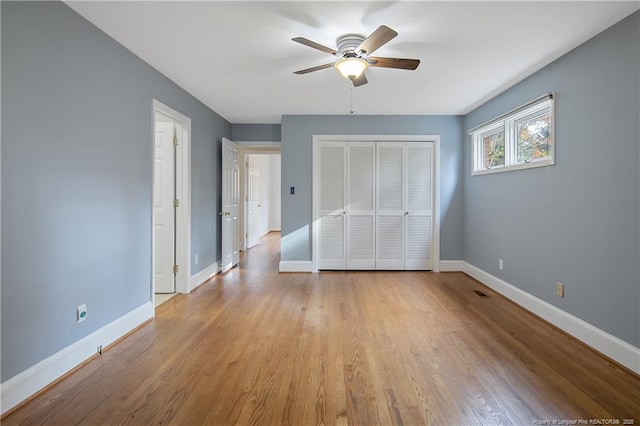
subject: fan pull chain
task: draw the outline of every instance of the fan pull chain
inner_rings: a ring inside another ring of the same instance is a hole
[[[353,104],[353,87],[351,87],[350,90],[350,114],[354,115]]]

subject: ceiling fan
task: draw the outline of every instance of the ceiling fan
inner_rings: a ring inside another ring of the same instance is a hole
[[[418,67],[420,60],[412,59],[377,57],[369,56],[376,50],[397,36],[397,32],[383,24],[366,38],[359,34],[346,34],[336,38],[337,51],[303,37],[296,37],[291,40],[337,57],[338,59],[334,62],[297,71],[293,74],[303,74],[334,67],[346,78],[352,81],[354,86],[361,86],[368,83],[364,72],[369,66],[378,67],[414,70]]]

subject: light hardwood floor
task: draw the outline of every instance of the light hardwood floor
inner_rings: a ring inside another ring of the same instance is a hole
[[[120,424],[225,425],[237,424],[294,425],[335,424],[425,424],[448,425],[496,424],[533,425],[539,420],[577,420],[592,421],[633,419],[635,425],[640,424],[640,378],[611,362],[463,274],[416,272],[326,272],[318,274],[281,274],[277,273],[279,234],[271,234],[241,259],[240,267],[216,278],[189,295],[177,295],[159,307],[155,319],[1,421],[3,425],[27,424],[82,425]],[[492,297],[483,299],[471,292],[478,288]]]

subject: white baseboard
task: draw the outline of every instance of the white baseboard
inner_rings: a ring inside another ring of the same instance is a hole
[[[313,272],[313,263],[310,261],[281,261],[279,264],[279,272]]]
[[[460,260],[441,260],[439,263],[439,271],[442,272],[456,272],[463,271],[464,265],[465,262]]]
[[[544,301],[464,261],[463,272],[491,288],[521,306],[607,356],[640,375],[640,349]]]
[[[82,363],[97,353],[98,346],[105,348],[140,325],[154,316],[154,307],[151,302],[147,302],[89,335],[54,354],[8,380],[0,385],[1,414],[3,414]]]
[[[189,285],[188,292],[192,291],[199,286],[221,271],[221,267],[218,263],[214,263],[189,278]]]
[[[313,265],[311,261],[281,261],[279,265],[279,272],[313,272]],[[438,263],[440,272],[463,271],[464,263],[466,262],[459,260],[445,260]]]

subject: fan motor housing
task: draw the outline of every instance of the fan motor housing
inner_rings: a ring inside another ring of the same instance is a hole
[[[346,34],[337,38],[336,43],[338,51],[345,56],[349,53],[355,53],[356,48],[365,40],[365,36],[358,34]]]

